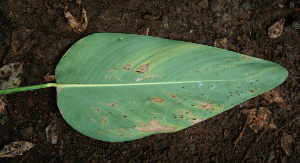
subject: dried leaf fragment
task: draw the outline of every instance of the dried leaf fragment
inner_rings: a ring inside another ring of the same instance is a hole
[[[49,74],[48,72],[44,78],[45,81],[55,81],[55,75],[50,75],[50,72]]]
[[[244,114],[250,115],[254,115],[254,117],[257,113],[257,108],[252,108],[254,109],[241,109],[241,112]]]
[[[67,6],[64,13],[68,21],[68,24],[72,27],[74,32],[78,34],[82,34],[86,29],[88,24],[88,20],[85,9],[82,6],[82,11],[81,20],[79,21],[68,11],[67,10]]]
[[[0,89],[4,89],[15,88],[19,87],[19,86],[21,82],[21,74],[23,71],[23,63],[17,62],[19,63],[11,63],[3,66],[0,70]]]
[[[292,148],[294,141],[293,136],[288,134],[284,132],[282,137],[281,140],[281,146],[287,155],[290,156],[293,152],[293,148]]]
[[[147,27],[142,27],[137,33],[141,35],[143,35],[148,36],[149,32],[149,28]]]
[[[2,98],[0,98],[0,115],[4,115],[2,114],[6,115],[6,114],[5,111],[6,113],[5,109],[5,105],[6,105],[4,101],[3,102]]]
[[[293,109],[292,108],[292,106],[287,104],[286,103],[283,98],[283,96],[282,92],[278,89],[274,89],[272,90],[271,90],[261,95],[264,99],[265,99],[270,103],[274,103],[274,102],[280,106],[280,108],[290,111],[289,110]]]
[[[254,130],[256,133],[260,130],[265,127],[268,127],[272,129],[278,128],[272,120],[273,116],[272,117],[272,112],[268,109],[264,107],[260,107],[258,111],[257,110],[256,108],[251,109],[249,110],[243,109],[242,112],[248,116],[247,122],[250,126],[250,128]]]
[[[16,141],[4,146],[4,147],[0,152],[0,157],[15,157],[17,155],[21,155],[24,153],[22,152],[28,151],[36,144],[24,141]]]
[[[6,118],[7,112],[5,108],[6,104],[5,104],[4,100],[2,100],[1,96],[0,98],[0,125],[4,124],[6,120]]]
[[[236,48],[234,45],[229,42],[227,38],[219,38],[218,40],[217,38],[214,42],[214,46],[220,48],[228,50],[229,49],[235,50]]]
[[[283,18],[276,22],[272,25],[269,27],[268,32],[269,37],[273,39],[277,38],[282,34],[285,21],[285,18]]]
[[[58,125],[57,118],[54,118],[45,130],[47,138],[47,142],[51,142],[53,144],[57,144],[58,140]]]
[[[220,48],[224,49],[228,49],[229,47],[228,43],[228,39],[226,38],[218,38],[220,39],[216,39],[214,42],[214,46]]]

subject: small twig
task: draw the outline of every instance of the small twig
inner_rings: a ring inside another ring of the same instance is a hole
[[[246,159],[254,147],[258,142],[267,130],[267,128],[265,128],[263,132],[256,141],[255,143],[247,153],[242,162],[245,162]]]
[[[285,125],[273,133],[278,133],[276,132],[280,131],[285,127],[300,117],[300,115],[298,115],[298,116]]]
[[[246,121],[246,122],[242,130],[237,139],[233,142],[234,146],[234,149],[241,138],[243,134],[248,123],[248,119],[249,121],[248,115]]]
[[[290,75],[287,77],[299,79],[300,77],[294,76],[290,76]]]
[[[149,30],[149,28],[146,28],[145,32],[144,30],[144,35],[147,36],[148,36]]]
[[[247,153],[242,162],[245,162],[246,159],[252,150],[256,145],[261,138],[267,130],[269,128],[266,127],[262,133],[256,141],[255,143]],[[278,115],[282,110],[282,107],[276,114],[274,117],[270,122],[274,121],[274,119],[276,119]]]
[[[299,77],[292,76],[288,76],[288,78],[289,78],[293,81],[297,83],[298,83],[295,79],[295,78],[298,79]]]
[[[30,153],[28,150],[28,153],[19,163],[23,162],[29,155]]]

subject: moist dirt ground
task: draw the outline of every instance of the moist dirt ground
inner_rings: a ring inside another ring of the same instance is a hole
[[[90,138],[78,132],[66,123],[59,112],[56,103],[56,89],[52,88],[9,94],[4,101],[7,114],[5,119],[0,126],[0,147],[15,141],[26,141],[35,143],[34,147],[22,155],[11,158],[0,158],[0,162],[158,162],[295,162],[299,162],[300,155],[299,130],[300,123],[299,98],[299,75],[300,27],[300,2],[296,0],[255,0],[251,1],[243,0],[180,0],[176,1],[116,0],[83,1],[61,0],[44,1],[36,0],[0,0],[0,67],[10,63],[20,62],[24,63],[21,86],[26,86],[47,83],[44,78],[48,73],[54,75],[56,65],[64,54],[77,40],[94,33],[117,33],[140,34],[175,40],[180,40],[214,46],[214,42],[219,39],[227,38],[227,42],[222,47],[237,52],[278,63],[288,70],[289,76],[285,82],[277,88],[283,93],[285,103],[292,106],[291,110],[274,103],[270,103],[261,96],[256,97],[214,117],[178,132],[166,134],[158,134],[132,141],[117,143],[104,142]],[[247,122],[247,115],[242,113],[241,109],[250,109],[255,108],[266,107],[271,111],[274,118],[275,129],[260,130],[256,133]],[[67,5],[68,10],[77,20],[81,20],[82,7],[87,12],[87,28],[81,33],[73,30],[64,14]],[[54,145],[47,141],[45,129],[56,117],[58,125],[58,142]],[[268,34],[268,29],[273,23],[285,18],[282,34],[277,38],[271,39]],[[291,135],[291,142],[287,144],[282,139],[286,134]],[[235,145],[234,143],[246,125],[243,135]]]

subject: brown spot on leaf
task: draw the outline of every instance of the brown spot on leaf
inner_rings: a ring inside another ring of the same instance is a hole
[[[175,94],[170,94],[168,95],[172,98],[176,98],[178,96]]]
[[[159,97],[154,97],[156,98],[152,98],[152,101],[155,103],[163,103],[165,101],[163,99]]]
[[[92,118],[93,119],[89,119],[94,122],[96,121],[96,120]]]
[[[179,115],[180,118],[184,118],[184,117],[180,111],[176,111]]]
[[[190,111],[186,111],[186,114],[191,115],[191,112]]]
[[[191,116],[196,117],[196,115],[191,113],[189,110],[185,110],[187,115]]]
[[[200,105],[200,107],[207,110],[212,109],[214,109],[213,105],[210,103],[206,103],[208,104]]]
[[[62,116],[63,116],[63,112],[61,108],[59,108],[59,110]]]
[[[194,118],[189,121],[192,122],[192,124],[194,124],[204,121],[204,119],[198,118]]]
[[[115,102],[111,104],[107,103],[99,102],[100,104],[104,104],[105,105],[114,107],[115,105],[121,103],[119,102]]]
[[[134,80],[139,81],[141,81],[148,78],[149,80],[155,78],[159,77],[159,78],[162,76],[154,75],[149,75],[145,76],[141,78],[139,77]]]
[[[254,93],[254,90],[248,90],[249,93]]]
[[[200,108],[208,110],[210,109],[213,110],[216,108],[213,106],[213,104],[203,101],[199,100],[198,102],[202,103],[202,105],[200,105]]]
[[[129,71],[131,69],[131,65],[129,64],[127,65],[123,68],[127,71]]]
[[[149,67],[149,64],[146,64],[144,65],[139,66],[135,71],[139,74],[142,73],[143,74],[148,71]]]
[[[253,60],[251,57],[247,56],[243,56],[242,59],[249,60]]]
[[[100,120],[104,123],[108,122],[107,121],[107,118],[103,118]]]
[[[121,81],[123,80],[118,77],[114,76],[105,76],[104,79],[116,79],[120,81]]]
[[[94,111],[98,111],[101,112],[101,109],[97,108],[93,108],[91,107]]]
[[[141,125],[144,127],[136,127],[137,130],[145,132],[164,132],[173,131],[177,128],[170,126],[168,126],[160,124],[160,122],[155,119],[152,119],[149,123],[141,122],[139,122],[139,125]]]

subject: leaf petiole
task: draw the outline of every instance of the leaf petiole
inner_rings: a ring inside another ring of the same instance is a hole
[[[0,95],[3,94],[5,94],[12,93],[25,91],[38,89],[50,87],[56,87],[57,85],[57,83],[49,83],[45,84],[37,85],[22,87],[14,88],[2,90],[0,90]]]

